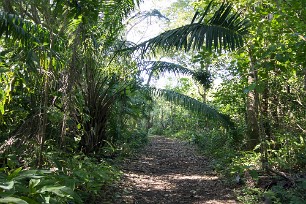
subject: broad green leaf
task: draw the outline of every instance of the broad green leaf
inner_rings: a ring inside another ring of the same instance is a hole
[[[53,193],[61,197],[71,197],[70,195],[66,195],[68,194],[64,192],[69,190],[66,189],[70,189],[68,187],[64,186],[45,186],[41,188],[38,192],[42,193],[47,192]]]
[[[66,187],[60,190],[65,193],[65,194],[71,196],[69,197],[73,198],[76,203],[83,203],[82,200],[77,193],[76,193],[70,188]]]
[[[39,173],[37,170],[23,170],[25,171],[21,171],[18,176],[19,177],[14,178],[14,180],[21,180],[25,178],[35,178],[33,179],[37,178],[35,179],[43,178],[44,176],[40,174]]]
[[[77,125],[77,129],[80,130],[81,128],[81,124],[79,122]]]
[[[16,177],[18,177],[16,176],[20,174],[19,173],[22,169],[22,167],[18,167],[20,168],[15,169],[12,173],[8,175],[8,179],[12,179]]]
[[[14,186],[14,181],[11,181],[3,183],[0,184],[0,188],[2,188],[4,190],[9,190],[13,188]]]
[[[300,143],[301,145],[305,145],[305,143],[304,139],[300,134]]]
[[[228,3],[223,3],[217,9],[211,18],[208,11],[214,10],[209,5],[204,13],[198,15],[198,12],[194,17],[192,23],[172,30],[166,31],[157,36],[146,41],[131,49],[140,49],[143,54],[150,50],[154,53],[156,49],[161,48],[167,51],[172,48],[179,50],[183,50],[187,51],[191,50],[201,50],[206,44],[206,49],[210,50],[215,49],[216,51],[227,50],[233,50],[243,45],[243,36],[248,33],[249,23],[246,19],[242,19],[239,12],[233,12],[233,5]]]
[[[50,199],[51,197],[50,196],[46,196],[45,198],[44,196],[45,203],[50,203]]]
[[[29,203],[19,198],[13,197],[7,197],[5,198],[0,198],[0,203],[7,203],[22,204],[27,204]]]
[[[40,204],[40,203],[28,197],[21,196],[23,197],[20,198],[30,204]]]
[[[31,179],[29,183],[29,189],[31,192],[32,193],[36,192],[35,191],[35,189],[34,188],[39,184],[41,180],[39,179]]]

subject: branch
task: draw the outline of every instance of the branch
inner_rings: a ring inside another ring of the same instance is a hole
[[[290,177],[290,176],[283,172],[272,169],[269,165],[266,165],[265,168],[267,171],[275,174],[285,179],[295,186],[296,185],[294,179]]]

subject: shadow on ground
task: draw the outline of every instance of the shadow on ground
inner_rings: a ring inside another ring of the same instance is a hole
[[[122,182],[123,194],[115,203],[138,203],[142,204],[149,203],[171,203],[175,204],[179,203],[208,203],[229,203],[237,203],[233,196],[232,190],[224,184],[211,169],[210,163],[205,157],[197,155],[192,146],[187,143],[176,140],[166,138],[159,136],[155,136],[150,139],[150,144],[132,159],[126,160],[122,167],[124,172],[123,183]]]

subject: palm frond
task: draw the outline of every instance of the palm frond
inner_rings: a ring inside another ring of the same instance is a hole
[[[30,45],[48,45],[44,47],[49,47],[50,41],[50,32],[46,29],[40,25],[35,24],[30,21],[27,21],[18,16],[14,14],[10,14],[5,12],[0,12],[0,37],[4,36],[8,39],[15,41],[18,45],[22,45],[26,47]],[[63,45],[64,41],[58,36],[54,33],[51,34],[56,37],[53,47],[53,49],[57,50]]]
[[[150,73],[163,73],[167,72],[169,73],[180,74],[178,73],[184,74],[193,75],[194,72],[191,70],[178,64],[173,63],[164,61],[144,61],[146,62],[142,62],[140,66],[144,67],[145,70]]]
[[[180,65],[174,63],[162,61],[144,61],[146,62],[141,62],[139,66],[141,67],[148,73],[149,77],[147,83],[148,86],[153,75],[158,76],[163,74],[167,72],[169,73],[180,74],[180,73],[182,74],[193,75],[194,73],[193,71]]]
[[[25,21],[16,15],[7,13],[5,12],[0,12],[0,38],[4,33],[6,38],[7,37],[11,36],[15,39],[19,39],[23,42],[25,43],[30,39],[34,40],[35,42],[39,42],[39,39],[35,37],[37,36],[32,35],[29,31],[33,29],[38,29],[35,25],[30,23],[30,22]]]
[[[166,31],[155,37],[144,42],[133,48],[134,49],[141,50],[142,54],[143,54],[149,51],[154,51],[160,48],[166,51],[173,48],[179,50],[184,49],[185,51],[194,50],[201,50],[203,46],[210,50],[213,48],[218,51],[225,50],[233,50],[239,47],[243,46],[243,37],[247,32],[250,23],[245,19],[242,19],[239,12],[233,12],[233,6],[229,3],[223,3],[210,19],[208,14],[212,4],[212,1],[208,6],[203,14],[201,14],[197,11],[190,24],[172,30]]]
[[[170,90],[162,89],[151,88],[149,87],[148,89],[150,92],[152,96],[156,96],[166,98],[164,99],[168,101],[184,107],[191,111],[195,112],[199,114],[202,114],[209,119],[212,119],[218,121],[226,128],[230,129],[234,129],[235,127],[234,123],[231,121],[230,117],[217,111],[217,110],[204,103],[197,100],[188,96]]]
[[[145,67],[142,69],[146,71],[149,75],[149,79],[147,84],[149,84],[151,78],[155,73],[155,75],[159,75],[164,73],[183,74],[187,75],[192,76],[192,78],[198,82],[206,88],[210,88],[210,87],[212,83],[212,77],[210,73],[202,70],[192,70],[182,66],[181,65],[169,62],[161,61],[144,61],[146,62],[141,62],[140,66]]]

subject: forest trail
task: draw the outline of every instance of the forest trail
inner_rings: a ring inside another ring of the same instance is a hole
[[[213,171],[207,158],[198,155],[192,146],[186,142],[167,138],[160,136],[152,136],[150,140],[149,144],[140,152],[134,157],[126,160],[122,165],[122,169],[124,173],[122,186],[124,194],[118,203],[127,203],[142,204],[149,203],[186,204],[232,204],[237,203],[234,198],[232,190],[228,188],[224,184]]]

